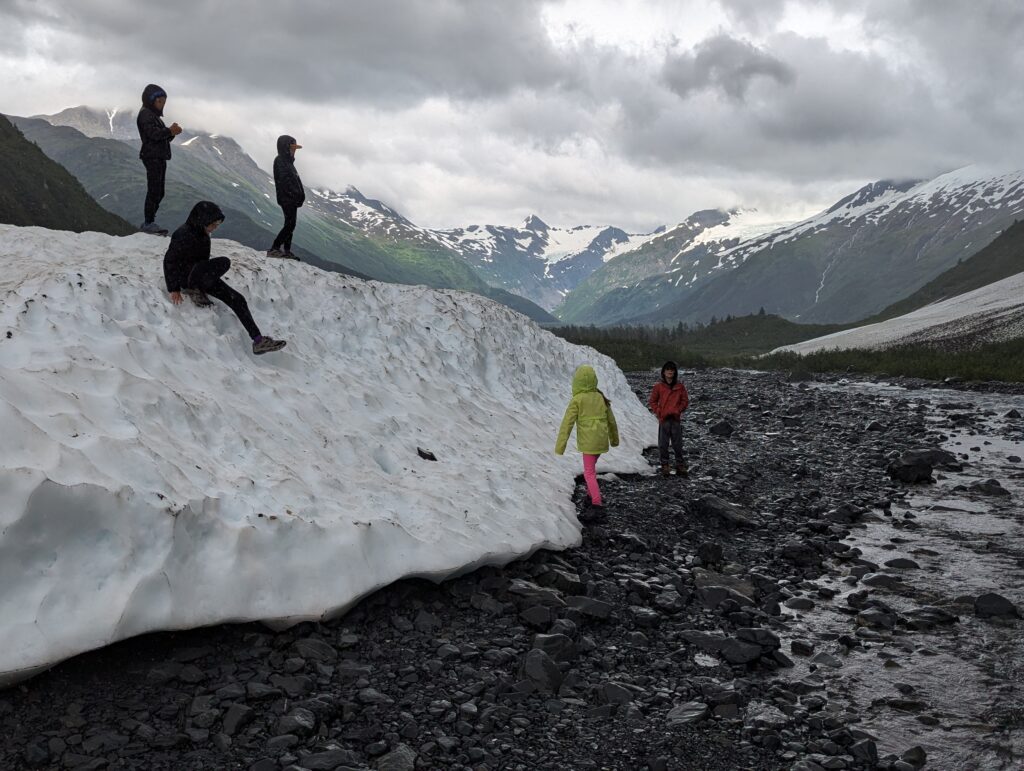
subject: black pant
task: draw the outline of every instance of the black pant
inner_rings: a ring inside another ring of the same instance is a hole
[[[194,266],[189,275],[187,283],[189,288],[200,289],[208,295],[221,301],[233,310],[249,334],[254,340],[262,335],[250,313],[246,300],[243,296],[224,282],[221,278],[230,268],[230,260],[226,257],[217,257],[201,262]]]
[[[669,463],[669,446],[670,440],[675,454],[677,464],[681,464],[685,463],[682,448],[682,439],[681,420],[671,418],[659,423],[659,446],[660,460],[663,465]]]
[[[289,205],[281,207],[284,214],[284,224],[274,241],[272,248],[277,249],[283,247],[286,252],[291,250],[292,236],[296,226],[297,218],[297,206]]]
[[[143,162],[145,166],[147,175],[147,193],[145,201],[145,223],[149,223],[154,221],[158,207],[164,196],[165,192],[166,160],[144,159]]]

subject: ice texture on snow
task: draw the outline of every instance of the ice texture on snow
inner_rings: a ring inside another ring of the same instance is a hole
[[[1024,272],[969,292],[934,303],[902,316],[877,323],[854,328],[807,341],[779,348],[775,352],[788,351],[804,354],[825,350],[862,348],[879,349],[914,343],[947,343],[959,349],[982,343],[1000,341],[1024,336]]]
[[[263,331],[290,341],[281,352],[254,358],[242,326],[227,307],[171,306],[163,287],[162,254],[167,242],[144,234],[125,238],[0,226],[5,262],[0,340],[0,587],[0,682],[9,682],[74,654],[148,631],[254,619],[290,622],[338,613],[364,594],[408,575],[438,579],[488,563],[503,563],[541,547],[563,548],[579,543],[580,530],[570,498],[580,463],[578,454],[552,455],[557,426],[570,396],[572,372],[579,363],[592,363],[619,419],[622,444],[599,463],[603,471],[640,472],[648,468],[640,453],[655,425],[611,360],[587,348],[570,345],[505,307],[471,294],[356,280],[298,263],[269,261],[233,242],[215,239],[212,253],[233,259],[228,281],[245,294]],[[419,458],[417,446],[436,453],[437,463]]]

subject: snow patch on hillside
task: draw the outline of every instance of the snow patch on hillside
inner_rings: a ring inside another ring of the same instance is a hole
[[[881,349],[913,343],[951,343],[958,348],[1024,337],[1024,272],[967,293],[938,302],[896,318],[835,333],[796,344],[782,347],[773,352],[787,351],[802,354],[838,349]]]
[[[263,330],[290,341],[281,352],[254,358],[242,327],[226,307],[171,306],[164,291],[161,260],[166,241],[141,234],[125,238],[0,226],[5,253],[0,345],[0,486],[5,491],[0,520],[0,682],[9,682],[74,654],[144,632],[254,619],[292,622],[335,614],[372,590],[409,575],[439,579],[484,564],[500,564],[542,547],[563,548],[579,542],[579,526],[570,500],[580,456],[553,456],[554,437],[578,363],[592,363],[617,413],[623,444],[600,461],[604,471],[645,472],[649,467],[641,454],[655,423],[610,359],[555,337],[504,306],[468,293],[360,281],[298,263],[269,261],[234,242],[216,239],[212,253],[233,259],[227,280],[246,295]],[[420,459],[417,446],[433,451],[438,462]]]

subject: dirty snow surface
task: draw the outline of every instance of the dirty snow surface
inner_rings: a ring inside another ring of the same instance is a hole
[[[900,345],[921,343],[936,344],[962,348],[984,343],[997,342],[1024,336],[1024,273],[1020,273],[976,290],[934,303],[902,316],[874,324],[859,327],[776,349],[804,354],[833,349],[882,349]]]
[[[553,445],[576,365],[591,362],[617,412],[623,444],[601,460],[599,471],[638,472],[648,468],[640,453],[655,424],[610,359],[557,338],[505,307],[468,293],[360,281],[293,262],[271,260],[232,241],[214,240],[213,254],[232,258],[228,282],[244,293],[263,332],[289,340],[281,352],[255,357],[242,327],[227,307],[171,306],[163,287],[162,261],[167,240],[144,235],[121,238],[0,225],[4,262],[0,373],[0,682],[10,682],[79,652],[140,633],[242,620],[293,622],[337,613],[366,593],[405,576],[445,577],[484,563],[500,564],[539,548],[578,544],[581,532],[570,500],[580,456],[554,457]],[[435,453],[436,463],[418,457],[417,446]]]

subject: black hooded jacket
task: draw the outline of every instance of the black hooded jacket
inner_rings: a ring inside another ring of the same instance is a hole
[[[194,266],[198,263],[210,259],[211,239],[205,228],[211,224],[224,219],[224,214],[216,204],[208,201],[200,201],[193,208],[186,222],[173,233],[169,246],[164,258],[164,271],[168,292],[176,292],[188,287],[187,280]]]
[[[280,206],[302,206],[305,200],[303,185],[294,165],[294,160],[289,147],[296,142],[292,136],[282,135],[277,139],[277,148],[278,154],[274,161],[273,167],[277,201]]]
[[[154,103],[156,98],[167,94],[159,85],[150,84],[145,87],[142,96],[142,106],[137,116],[137,126],[142,144],[139,157],[144,160],[171,160],[170,144],[174,136],[162,120],[162,110],[158,110]]]

